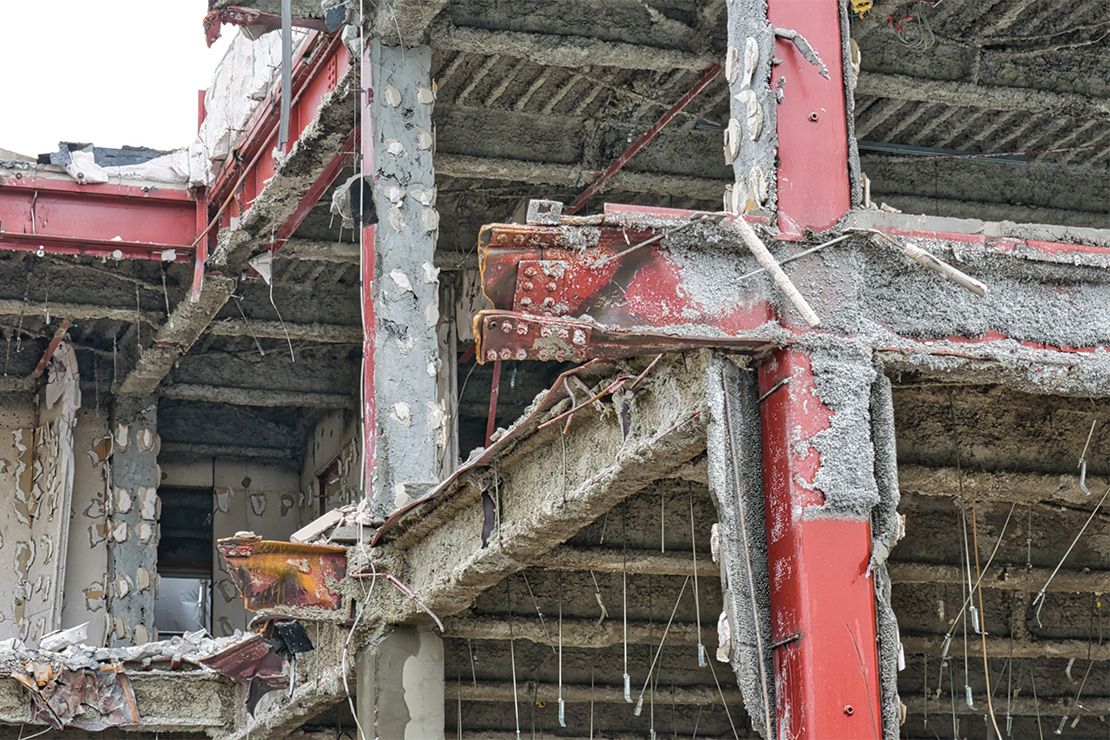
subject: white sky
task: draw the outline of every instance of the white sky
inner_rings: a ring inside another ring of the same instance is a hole
[[[207,10],[207,0],[0,0],[0,29],[4,39],[0,51],[0,148],[27,155],[56,151],[59,141],[89,142],[106,147],[133,145],[167,149],[189,146],[196,133],[198,117],[197,91],[208,87],[214,70],[237,28],[224,25],[222,37],[210,49],[206,47],[202,22]]]

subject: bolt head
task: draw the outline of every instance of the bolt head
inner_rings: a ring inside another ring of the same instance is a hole
[[[558,337],[563,340],[569,339],[570,334],[568,329],[564,328],[558,330]]]
[[[540,330],[540,336],[544,338],[550,337],[552,332],[551,328],[546,326],[542,326]]]
[[[512,354],[511,350],[507,349],[502,349],[500,352],[500,358],[503,360],[508,360],[512,358]]]
[[[489,350],[486,354],[486,358],[491,361],[496,360],[498,356],[496,350]]]
[[[529,331],[529,327],[526,323],[522,322],[517,325],[516,331],[518,335],[527,335]]]
[[[549,297],[544,299],[542,305],[549,308],[554,306],[555,302],[553,298]]]
[[[525,277],[531,278],[535,276],[536,272],[534,268],[530,267],[526,267],[524,271]]]
[[[501,322],[501,328],[502,332],[508,334],[513,331],[513,326],[511,322]]]
[[[549,351],[544,349],[540,349],[537,353],[538,359],[542,361],[545,361],[549,359],[550,355]]]
[[[546,283],[546,289],[550,292],[554,292],[557,288],[557,284],[553,281]]]
[[[530,291],[534,289],[534,284],[530,281],[526,281],[522,284],[522,288],[526,291]]]
[[[532,299],[528,297],[523,297],[520,301],[520,305],[523,306],[530,306],[532,303]]]
[[[524,349],[518,349],[515,354],[516,360],[521,361],[527,359],[527,351]]]
[[[574,335],[572,340],[573,344],[580,345],[585,344],[586,338],[584,332],[580,330],[575,330]]]

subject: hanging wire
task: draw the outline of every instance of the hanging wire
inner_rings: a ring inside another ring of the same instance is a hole
[[[706,651],[702,636],[702,626],[700,612],[700,598],[698,586],[698,568],[696,544],[696,535],[694,515],[692,483],[689,487],[689,500],[691,535],[691,544],[693,564],[693,580],[696,622],[697,626],[697,634],[698,666],[702,669],[706,664]]]

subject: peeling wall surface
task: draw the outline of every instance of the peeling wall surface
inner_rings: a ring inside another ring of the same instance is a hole
[[[6,638],[27,636],[29,621],[25,620],[26,610],[23,606],[23,590],[24,576],[19,572],[21,560],[26,563],[30,554],[28,519],[23,511],[17,512],[16,504],[20,496],[26,498],[29,491],[30,449],[25,441],[34,428],[37,415],[36,404],[29,398],[6,397],[0,409],[0,422],[6,432],[0,436],[0,482],[5,490],[11,492],[11,504],[0,507],[0,555],[4,562],[15,566],[0,571],[2,590],[0,594],[0,634]]]
[[[88,622],[88,638],[91,644],[106,645],[108,624],[107,591],[109,520],[108,453],[110,442],[110,428],[107,410],[84,408],[78,412],[74,434],[75,468],[70,529],[66,559],[65,596],[61,627],[67,629]]]

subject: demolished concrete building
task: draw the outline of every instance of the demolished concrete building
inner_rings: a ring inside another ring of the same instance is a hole
[[[0,329],[3,341],[0,550],[12,567],[0,596],[0,737],[327,738],[695,737],[730,738],[1107,737],[1110,691],[1105,597],[1110,583],[1110,138],[1104,3],[775,0],[627,0],[495,3],[484,0],[211,0],[206,35],[238,34],[204,98],[198,141],[177,153],[68,144],[35,159],[0,151]]]

